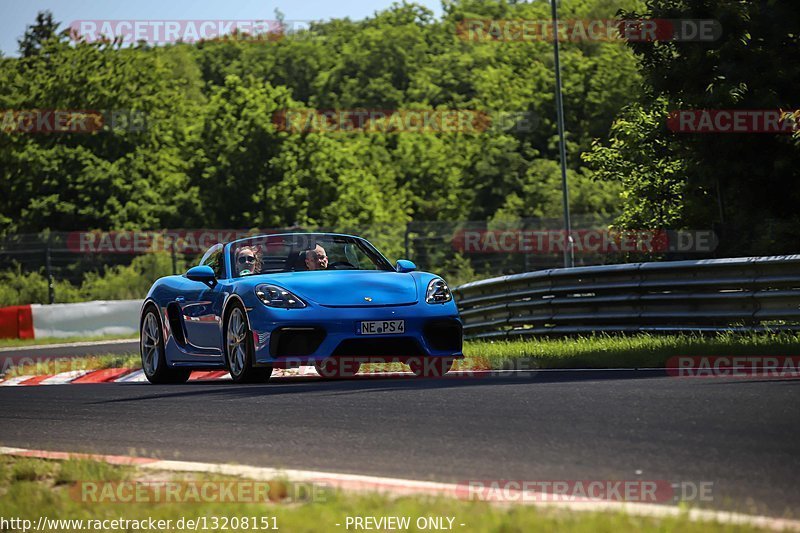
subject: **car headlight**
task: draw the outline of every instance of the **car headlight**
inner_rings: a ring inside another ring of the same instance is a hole
[[[445,281],[439,277],[429,282],[426,293],[426,302],[430,304],[449,302],[452,298],[451,292]]]
[[[289,291],[280,287],[268,284],[261,284],[255,287],[255,292],[258,298],[266,305],[270,307],[291,309],[296,308],[303,308],[307,306],[301,299]]]

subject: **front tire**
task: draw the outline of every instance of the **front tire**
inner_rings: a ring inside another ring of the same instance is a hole
[[[172,384],[187,382],[192,370],[168,367],[166,360],[163,332],[156,308],[151,305],[147,310],[141,322],[140,335],[140,352],[144,374],[149,382],[155,384]]]
[[[266,382],[272,374],[272,367],[254,367],[254,344],[252,335],[248,328],[244,310],[241,305],[237,303],[232,308],[228,314],[224,324],[225,340],[225,365],[235,383],[247,383]]]

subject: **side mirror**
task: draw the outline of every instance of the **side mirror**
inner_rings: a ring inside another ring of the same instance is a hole
[[[191,267],[186,273],[186,277],[191,280],[203,283],[213,288],[217,283],[213,269],[209,266],[205,265]]]
[[[412,262],[408,260],[401,260],[403,259],[397,261],[396,266],[396,271],[401,273],[405,273],[414,271],[417,269],[416,265]]]

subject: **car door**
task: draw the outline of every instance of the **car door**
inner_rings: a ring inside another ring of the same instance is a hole
[[[221,354],[221,337],[220,332],[221,308],[224,297],[224,293],[218,284],[212,287],[200,282],[194,282],[189,285],[177,299],[182,311],[182,318],[186,333],[188,344],[203,351],[209,351]],[[223,245],[219,244],[211,248],[202,258],[200,264],[212,267],[218,279],[224,278],[224,268]]]

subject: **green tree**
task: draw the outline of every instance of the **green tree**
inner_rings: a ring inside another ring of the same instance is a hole
[[[546,2],[449,1],[440,20],[420,4],[398,3],[363,20],[336,19],[289,31],[281,39],[269,42],[238,35],[230,39],[157,47],[125,47],[112,43],[69,43],[64,35],[45,31],[52,19],[43,15],[30,32],[30,57],[0,59],[0,105],[5,109],[72,109],[133,110],[147,117],[147,128],[42,136],[12,133],[0,139],[0,231],[145,228],[186,226],[251,227],[255,226],[400,227],[410,220],[453,220],[560,215],[561,201],[555,116],[552,46],[548,41],[471,43],[458,34],[459,24],[468,17],[547,20],[550,13]],[[640,98],[640,78],[634,53],[618,43],[564,43],[564,86],[570,175],[574,214],[617,212],[620,182],[595,181],[580,154],[591,149],[594,138],[606,137],[619,108]],[[486,131],[471,133],[286,133],[275,126],[275,113],[296,108],[312,109],[471,110],[491,117]],[[639,1],[582,0],[561,5],[562,18],[610,17],[616,7],[642,8]]]
[[[191,143],[191,105],[197,102],[197,94],[186,90],[186,81],[175,77],[176,58],[169,50],[122,49],[116,44],[78,42],[71,45],[62,35],[43,42],[40,53],[20,59],[4,59],[0,71],[3,82],[0,92],[0,110],[32,110],[89,111],[102,116],[102,128],[96,131],[80,131],[60,133],[26,133],[11,127],[0,136],[0,195],[1,231],[38,231],[45,228],[61,230],[172,227],[197,219],[198,210],[197,195],[189,182],[188,150]],[[6,112],[6,118],[15,116]]]
[[[51,12],[46,10],[37,14],[35,25],[28,26],[22,39],[18,39],[18,45],[19,53],[24,57],[29,57],[39,53],[44,42],[57,37],[59,24],[53,20]]]
[[[276,206],[269,199],[269,189],[280,181],[281,173],[271,160],[280,152],[282,140],[287,135],[279,131],[274,116],[281,111],[295,107],[287,90],[250,77],[244,80],[235,75],[228,75],[223,86],[214,88],[209,100],[204,120],[196,164],[197,183],[204,212],[204,223],[216,227],[229,227],[242,228],[263,226],[273,221],[272,213]]]
[[[796,251],[800,238],[798,146],[788,135],[747,133],[727,134],[673,133],[666,128],[667,112],[682,109],[796,109],[796,88],[800,79],[800,33],[800,14],[793,3],[780,1],[746,2],[735,0],[652,0],[645,11],[626,12],[625,17],[665,19],[715,19],[723,29],[720,39],[710,42],[629,43],[639,59],[647,96],[641,106],[628,109],[613,129],[609,145],[596,145],[589,159],[603,179],[624,183],[624,223],[653,221],[697,228],[717,227],[722,232],[719,255],[785,253]]]

